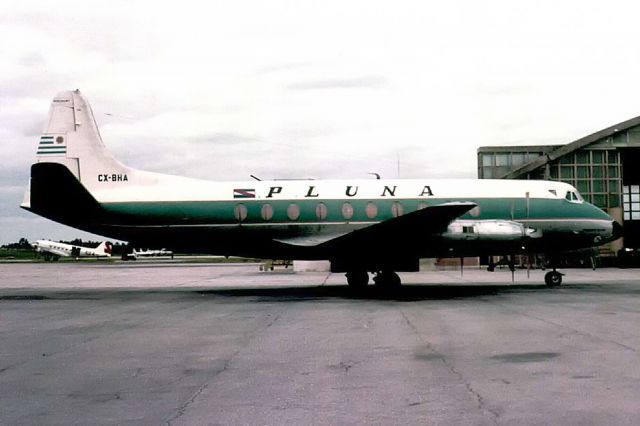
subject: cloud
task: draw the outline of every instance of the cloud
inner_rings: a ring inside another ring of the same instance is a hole
[[[386,78],[378,76],[364,76],[366,77],[339,79],[340,78],[333,79],[319,80],[295,83],[291,84],[286,87],[289,90],[315,90],[338,89],[379,88],[384,86],[387,82]]]
[[[542,0],[533,4],[503,0],[450,2],[286,1],[207,2],[197,8],[141,0],[86,4],[82,1],[48,2],[7,1],[0,8],[0,132],[4,162],[0,172],[0,205],[13,207],[22,196],[17,189],[27,180],[37,137],[45,123],[51,97],[59,91],[79,88],[90,100],[105,143],[122,161],[135,167],[212,179],[246,179],[251,172],[266,178],[316,177],[325,178],[367,177],[367,171],[395,178],[400,161],[400,177],[473,177],[476,173],[476,148],[482,145],[564,143],[640,114],[635,94],[639,88],[640,59],[636,45],[640,32],[636,22],[640,6],[632,2],[615,3]],[[32,223],[40,237],[42,228],[63,229],[48,221],[24,221],[14,227],[7,218],[2,227],[25,230]],[[2,215],[12,215],[12,207],[3,207]]]

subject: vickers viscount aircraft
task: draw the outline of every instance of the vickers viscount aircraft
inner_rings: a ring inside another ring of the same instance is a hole
[[[61,257],[74,257],[77,259],[83,257],[89,257],[98,258],[111,257],[112,248],[112,244],[107,241],[102,242],[97,248],[91,248],[47,240],[38,240],[32,245],[38,254],[42,254],[45,261],[56,261]]]
[[[32,165],[30,183],[22,207],[52,220],[90,232],[129,242],[138,247],[170,247],[173,251],[193,252],[272,259],[307,260],[329,260],[333,272],[346,272],[348,285],[355,287],[367,286],[371,272],[377,285],[391,286],[400,285],[398,271],[418,271],[419,258],[542,253],[553,259],[563,252],[597,246],[618,238],[621,226],[600,209],[584,201],[574,187],[561,182],[524,180],[443,180],[435,179],[387,180],[381,179],[215,182],[135,170],[120,163],[107,150],[100,135],[89,104],[79,91],[65,91],[54,97],[50,110],[48,122],[38,143],[36,162]],[[560,285],[563,276],[554,268],[544,277],[548,285]]]

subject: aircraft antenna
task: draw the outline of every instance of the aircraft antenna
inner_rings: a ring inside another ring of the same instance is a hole
[[[261,179],[252,174],[250,174],[250,177],[258,181],[261,181]]]

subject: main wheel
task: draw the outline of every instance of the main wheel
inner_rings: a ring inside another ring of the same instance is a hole
[[[367,272],[363,270],[358,270],[354,271],[350,271],[346,273],[347,282],[350,288],[363,288],[367,286],[369,281],[369,276]]]
[[[383,271],[378,273],[374,279],[375,285],[379,287],[386,288],[393,288],[401,286],[401,280],[397,273],[390,271]]]
[[[550,271],[545,274],[545,281],[546,285],[552,287],[559,286],[562,282],[562,274],[556,271]]]

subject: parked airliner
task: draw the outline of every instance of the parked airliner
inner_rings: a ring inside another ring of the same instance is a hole
[[[66,257],[83,258],[87,257],[98,258],[111,257],[112,248],[112,244],[107,241],[102,242],[97,248],[91,248],[47,240],[37,240],[33,245],[33,247],[37,253],[42,255],[45,261],[56,261],[61,257]]]
[[[273,259],[330,260],[333,272],[346,272],[348,285],[355,287],[367,286],[371,272],[377,286],[396,286],[401,283],[397,271],[418,271],[419,258],[542,253],[552,260],[564,252],[602,245],[619,237],[620,225],[599,208],[584,201],[576,189],[566,183],[551,181],[517,180],[374,179],[266,181],[209,181],[142,171],[125,166],[113,157],[104,145],[89,104],[78,90],[61,92],[52,101],[48,121],[39,140],[35,162],[31,168],[30,184],[21,207],[49,219],[90,232],[129,242],[134,246],[167,247],[175,251]],[[544,278],[548,285],[560,285],[563,276],[554,268]]]

